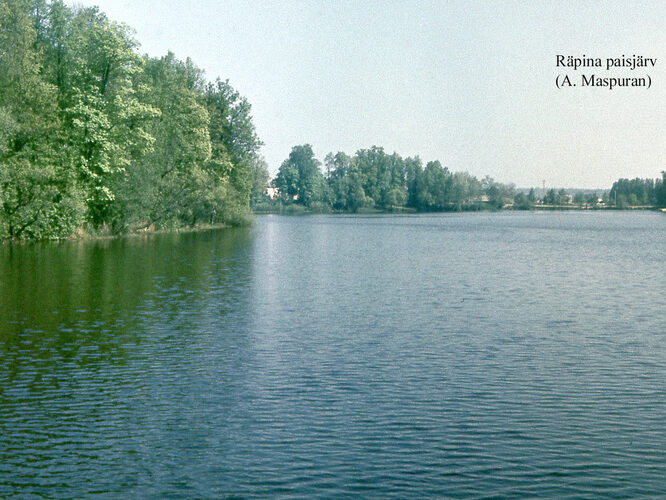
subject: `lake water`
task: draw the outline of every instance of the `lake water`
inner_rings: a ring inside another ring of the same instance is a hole
[[[0,496],[36,497],[335,497],[631,497],[666,494],[666,214],[642,212],[553,212],[375,216],[264,216],[251,228],[82,242],[44,243],[0,248]]]

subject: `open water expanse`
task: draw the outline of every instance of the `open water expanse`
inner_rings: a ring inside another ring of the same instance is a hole
[[[80,242],[46,243],[0,247],[0,497],[168,497],[172,498],[361,497],[528,497],[577,498],[666,496],[666,214],[639,212],[534,212],[386,216],[261,216],[252,228]]]

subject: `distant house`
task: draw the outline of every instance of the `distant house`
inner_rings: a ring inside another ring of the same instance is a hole
[[[265,190],[265,193],[269,198],[274,199],[278,197],[279,195],[279,190],[278,188],[274,186],[274,179],[270,178],[268,180],[267,186]]]
[[[268,187],[267,187],[265,192],[269,198],[274,199],[278,197],[279,195],[279,189],[275,187],[270,186]]]

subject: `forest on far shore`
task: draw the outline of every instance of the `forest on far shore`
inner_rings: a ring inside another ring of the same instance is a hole
[[[653,208],[666,206],[666,172],[658,179],[621,179],[615,182],[609,191],[550,189],[518,189],[512,184],[499,183],[487,176],[481,180],[466,172],[452,172],[438,161],[423,162],[419,157],[402,158],[398,153],[387,154],[381,146],[358,150],[352,157],[342,152],[328,154],[321,165],[309,144],[294,146],[289,156],[281,165],[274,179],[270,180],[265,165],[257,164],[254,174],[252,206],[256,212],[284,212],[288,213],[341,211],[346,212],[397,211],[447,211],[552,208]]]

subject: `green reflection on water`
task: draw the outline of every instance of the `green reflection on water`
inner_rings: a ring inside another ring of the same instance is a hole
[[[0,396],[22,376],[30,374],[29,388],[34,391],[57,387],[60,381],[54,374],[54,366],[65,363],[92,371],[101,363],[123,364],[126,360],[128,347],[146,340],[144,323],[136,313],[139,309],[144,316],[154,312],[167,318],[182,312],[184,302],[191,306],[201,307],[202,292],[222,279],[227,272],[232,272],[240,257],[249,257],[250,229],[224,229],[189,233],[172,233],[104,240],[51,242],[0,247]]]

